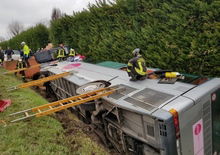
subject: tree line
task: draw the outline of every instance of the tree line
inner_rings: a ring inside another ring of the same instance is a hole
[[[195,1],[186,0],[116,0],[116,3],[108,4],[101,0],[94,5],[90,5],[89,9],[81,12],[75,13],[71,16],[66,15],[61,18],[52,21],[49,30],[42,25],[38,25],[22,33],[8,41],[0,43],[0,47],[6,44],[14,48],[23,40],[30,44],[33,49],[43,45],[49,41],[58,44],[62,42],[74,48],[80,53],[86,55],[89,61],[96,62],[110,60],[126,63],[131,56],[131,51],[138,47],[142,49],[142,54],[146,60],[147,66],[173,70],[193,74],[213,76],[220,76],[220,1],[216,0],[193,0]],[[37,31],[43,31],[40,33]]]
[[[30,28],[25,31],[22,31],[22,32],[11,39],[10,40],[1,42],[0,45],[3,49],[7,49],[5,48],[9,47],[13,49],[21,49],[21,42],[26,42],[30,48],[34,51],[35,51],[39,48],[44,47],[48,44],[49,40],[49,32],[48,28],[44,25],[43,24],[39,24],[35,26]]]

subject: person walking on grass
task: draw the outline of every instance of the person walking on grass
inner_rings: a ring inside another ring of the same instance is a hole
[[[21,43],[21,44],[23,48],[22,50],[23,52],[23,58],[28,67],[31,65],[29,63],[28,60],[30,56],[30,49],[26,43],[24,42]]]

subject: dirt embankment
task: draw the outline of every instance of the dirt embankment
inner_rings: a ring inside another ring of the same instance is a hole
[[[65,111],[59,112],[56,115],[56,119],[60,121],[62,123],[62,127],[63,127],[65,131],[65,135],[70,142],[70,147],[72,152],[73,151],[79,149],[79,147],[81,147],[79,142],[77,141],[80,139],[88,138],[92,141],[96,143],[101,147],[107,152],[109,152],[111,151],[105,148],[104,147],[102,143],[95,133],[92,130],[89,125],[85,124],[76,118],[77,117],[68,110],[63,110]]]

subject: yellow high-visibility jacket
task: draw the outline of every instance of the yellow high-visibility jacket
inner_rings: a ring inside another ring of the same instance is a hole
[[[76,54],[75,50],[73,49],[69,51],[69,56],[75,56]]]
[[[142,76],[146,75],[146,64],[144,59],[141,55],[137,55],[139,56],[132,58],[133,59],[129,60],[128,65],[127,72],[132,72],[132,70],[136,72],[135,73]]]
[[[26,45],[24,45],[23,49],[24,55],[29,56],[30,54],[30,50],[28,46]]]
[[[65,56],[65,50],[62,48],[61,47],[58,51],[57,59],[58,58],[64,58]]]

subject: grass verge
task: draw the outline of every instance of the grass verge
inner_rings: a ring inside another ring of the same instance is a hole
[[[108,154],[105,150],[94,142],[85,134],[80,130],[73,134],[67,135],[65,130],[60,122],[53,117],[49,116],[44,116],[46,117],[37,118],[27,121],[23,121],[16,123],[8,123],[7,126],[3,126],[3,124],[0,124],[0,155],[17,154],[27,155],[50,154]],[[0,113],[0,120],[8,119],[8,115],[15,112],[31,108],[37,106],[42,105],[48,102],[29,88],[16,90],[11,92],[6,91],[8,87],[15,86],[22,82],[16,78],[12,75],[2,75],[2,73],[6,71],[0,67],[0,99],[11,99],[13,104],[4,111]]]

